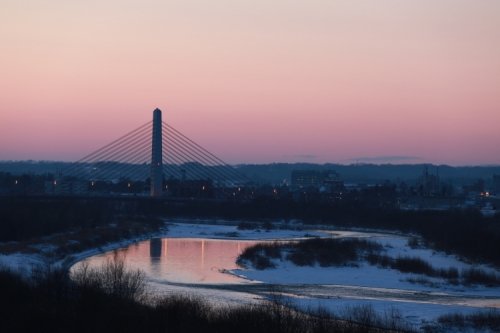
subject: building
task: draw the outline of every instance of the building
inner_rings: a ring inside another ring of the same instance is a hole
[[[333,185],[338,186],[340,181],[338,173],[332,170],[327,170],[323,171],[317,170],[293,170],[291,175],[291,179],[292,187],[296,189],[313,187],[316,188],[320,188],[326,185],[332,186]]]
[[[74,179],[66,179],[62,180],[45,181],[45,194],[66,195],[80,195],[88,193],[88,182]]]
[[[436,196],[440,195],[440,183],[439,172],[436,168],[436,174],[431,174],[427,166],[425,167],[422,174],[417,183],[420,195],[428,197],[431,196]]]

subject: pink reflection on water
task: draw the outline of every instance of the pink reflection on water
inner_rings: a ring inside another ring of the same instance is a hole
[[[99,266],[116,256],[123,257],[127,266],[131,268],[143,270],[149,278],[182,283],[240,283],[244,280],[220,271],[238,268],[236,260],[240,253],[258,242],[254,241],[215,240],[211,239],[192,239],[158,238],[131,245],[129,247],[91,257],[85,260],[91,266]]]

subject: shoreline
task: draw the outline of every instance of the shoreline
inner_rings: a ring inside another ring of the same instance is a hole
[[[41,250],[36,253],[30,253],[19,251],[6,254],[0,252],[0,267],[19,273],[22,277],[29,277],[34,269],[47,267],[64,270],[67,274],[75,264],[92,256],[126,247],[132,244],[156,237],[160,237],[166,234],[167,230],[164,225],[159,231],[143,233],[131,238],[122,239],[91,248],[78,252],[69,253],[60,258],[55,259],[52,251],[45,252]],[[49,246],[56,246],[45,240],[30,246],[36,246],[40,247]]]
[[[68,271],[76,264],[90,257],[112,251],[118,250],[129,246],[132,244],[144,241],[156,237],[160,237],[167,231],[163,230],[157,231],[159,232],[145,234],[134,238],[126,239],[117,242],[109,243],[105,245],[95,248],[90,249],[85,251],[72,254],[68,255],[63,259],[56,262],[56,264],[59,264],[61,269]]]

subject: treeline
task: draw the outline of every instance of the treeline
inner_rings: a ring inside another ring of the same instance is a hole
[[[162,221],[156,220],[147,205],[141,205],[133,201],[95,199],[89,198],[75,198],[27,197],[21,196],[19,197],[0,197],[0,241],[19,241],[42,236],[81,229],[91,229],[112,224],[119,225],[123,223],[127,223],[132,219],[140,217],[143,224],[149,224],[156,229]]]
[[[85,269],[74,272],[73,279],[69,279],[63,272],[42,269],[33,280],[27,281],[7,271],[0,271],[0,328],[1,332],[143,332],[206,332],[277,333],[380,332],[389,331],[393,332],[408,331],[408,328],[399,315],[386,318],[378,315],[371,309],[359,309],[350,312],[347,319],[340,320],[325,311],[300,312],[277,301],[236,307],[213,306],[199,299],[179,296],[153,297],[144,292],[143,276],[140,271],[128,271],[121,263],[111,262],[99,269]]]
[[[500,243],[500,216],[498,215],[493,218],[484,218],[478,211],[472,210],[464,211],[460,210],[452,211],[411,211],[389,210],[377,210],[369,211],[359,210],[344,215],[336,221],[331,222],[336,225],[354,227],[382,228],[420,234],[429,247],[456,254],[477,261],[487,261],[500,266],[500,251],[497,250]]]

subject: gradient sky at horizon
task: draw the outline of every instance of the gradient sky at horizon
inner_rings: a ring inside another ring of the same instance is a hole
[[[0,160],[15,159],[75,160],[150,120],[155,107],[163,109],[163,119],[229,163],[298,162],[386,162],[399,163],[426,162],[459,165],[500,164],[500,1],[496,0],[221,0],[105,0],[72,1],[56,0],[2,0],[0,9]]]

